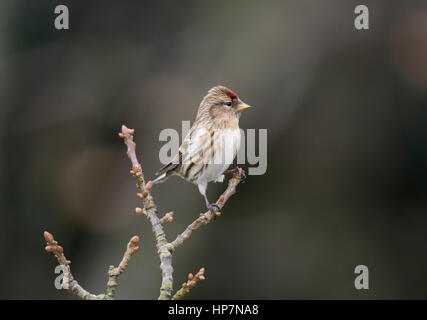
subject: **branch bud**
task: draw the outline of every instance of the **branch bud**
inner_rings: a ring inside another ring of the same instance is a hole
[[[138,236],[134,235],[136,236],[132,237],[130,241],[133,246],[137,246],[139,244],[139,240],[140,240]]]
[[[153,184],[151,180],[149,181],[148,181],[146,185],[146,188],[149,192],[152,188]]]
[[[53,241],[54,240],[53,235],[46,231],[44,233],[44,237],[46,241],[47,242],[49,243]]]

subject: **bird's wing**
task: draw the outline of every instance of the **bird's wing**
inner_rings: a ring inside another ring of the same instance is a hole
[[[192,180],[192,178],[200,172],[207,163],[211,160],[215,150],[214,146],[215,132],[214,128],[206,123],[203,125],[192,127],[183,142],[179,150],[182,156],[180,169],[180,173],[184,178]]]
[[[161,175],[164,173],[175,171],[180,171],[184,177],[185,176],[184,172],[186,172],[190,169],[187,165],[191,166],[196,163],[203,162],[202,154],[206,148],[208,152],[209,150],[211,136],[210,132],[212,131],[210,128],[199,126],[195,123],[188,133],[179,149],[178,153],[173,160],[162,167],[156,172],[156,175]]]

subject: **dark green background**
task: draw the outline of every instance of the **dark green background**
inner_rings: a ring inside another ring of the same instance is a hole
[[[105,291],[108,264],[117,264],[131,235],[141,236],[141,249],[120,279],[117,299],[156,299],[160,284],[159,262],[149,222],[133,213],[138,203],[122,141],[116,136],[122,122],[135,129],[138,152],[148,178],[160,167],[158,133],[165,128],[181,129],[181,120],[194,120],[198,104],[209,88],[220,83],[231,88],[255,108],[242,114],[241,128],[268,128],[268,170],[264,176],[250,176],[214,223],[196,232],[174,256],[175,289],[184,281],[187,273],[206,267],[206,279],[187,298],[215,299],[427,298],[426,210],[427,206],[427,5],[425,1],[365,1],[370,10],[370,31],[354,30],[354,8],[360,1],[149,1],[13,1],[0,1],[0,298],[59,299],[76,298],[54,288],[56,259],[44,251],[43,230],[50,230],[62,244],[78,281],[94,294]],[[162,212],[175,211],[175,221],[165,228],[171,240],[204,209],[203,201],[195,186],[176,178],[152,191]],[[53,27],[55,5],[66,4],[70,10],[70,30],[58,31]],[[370,291],[354,290],[354,268],[363,263],[370,269]],[[207,193],[213,200],[226,185],[211,185]]]

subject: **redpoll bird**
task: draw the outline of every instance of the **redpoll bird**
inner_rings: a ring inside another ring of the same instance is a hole
[[[161,175],[152,182],[157,183],[163,182],[172,175],[178,175],[186,180],[197,184],[200,192],[204,197],[208,209],[215,215],[217,206],[215,203],[210,203],[207,198],[206,194],[207,184],[212,181],[218,182],[222,182],[224,178],[224,173],[233,161],[240,147],[240,140],[239,119],[242,111],[250,106],[241,101],[233,91],[223,86],[216,86],[209,90],[208,94],[204,97],[199,107],[195,121],[188,133],[179,149],[178,153],[171,162],[162,167],[156,174]]]

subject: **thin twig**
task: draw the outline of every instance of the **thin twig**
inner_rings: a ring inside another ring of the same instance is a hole
[[[208,212],[203,213],[186,228],[185,231],[178,235],[175,240],[171,244],[171,250],[173,251],[184,243],[184,241],[190,237],[193,231],[204,225],[205,225],[212,221],[215,217],[210,211],[206,211]],[[240,183],[243,173],[243,171],[240,167],[239,170],[233,174],[233,176],[228,182],[228,187],[219,198],[216,203],[221,210],[225,204],[230,197],[236,192],[236,186]],[[220,211],[215,214],[220,216]]]
[[[134,254],[139,250],[139,236],[134,236],[129,242],[126,250],[124,254],[123,258],[118,267],[110,266],[108,271],[109,279],[107,285],[107,294],[111,299],[115,299],[115,292],[117,285],[117,280],[118,276],[124,272],[128,265],[131,257]]]
[[[168,222],[172,222],[173,221],[174,213],[173,211],[167,213],[160,219],[162,224],[164,224]]]
[[[205,268],[201,268],[197,274],[193,276],[194,275],[190,273],[188,276],[188,281],[183,283],[181,289],[177,291],[175,295],[172,298],[172,300],[176,300],[181,299],[184,295],[190,291],[190,289],[196,286],[197,282],[204,280],[205,280],[205,274],[204,276]]]
[[[107,300],[111,298],[108,295],[104,294],[95,295],[86,290],[78,284],[78,282],[74,279],[69,265],[71,262],[67,260],[63,252],[63,248],[54,240],[53,235],[46,231],[45,230],[44,235],[47,245],[45,248],[46,252],[53,252],[63,270],[62,288],[67,290],[78,296],[83,299],[88,300]]]

